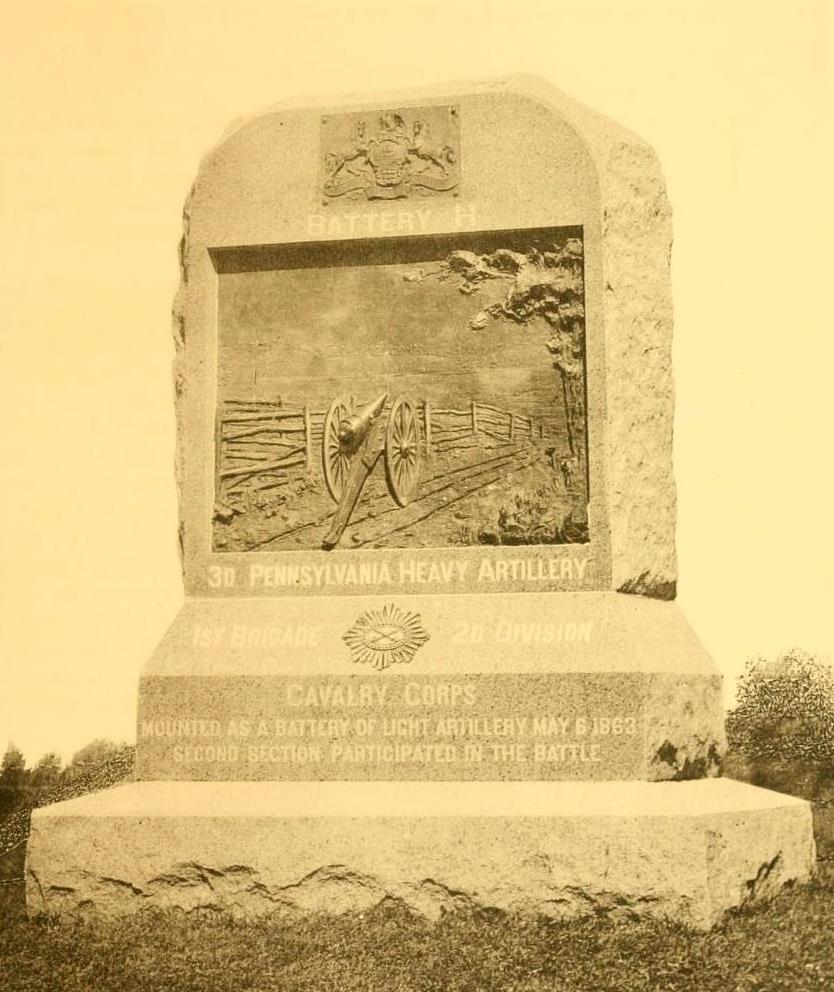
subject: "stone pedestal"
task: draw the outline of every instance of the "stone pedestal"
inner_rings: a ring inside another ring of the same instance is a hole
[[[61,913],[91,911],[106,915],[128,914],[146,906],[223,909],[247,917],[270,912],[337,912],[366,909],[386,898],[398,899],[420,914],[434,918],[447,910],[467,906],[560,917],[632,913],[674,920],[701,929],[718,922],[723,912],[770,893],[788,881],[808,878],[814,854],[810,808],[804,801],[728,780],[713,779],[681,783],[591,782],[359,782],[139,782],[34,811],[28,858],[28,898],[31,909]]]
[[[604,592],[549,594],[398,597],[378,605],[366,597],[340,597],[325,604],[296,599],[189,600],[140,676],[136,777],[143,780],[403,780],[680,780],[716,774],[723,743],[721,688],[718,673],[675,603]],[[408,615],[420,641],[412,658],[378,670],[351,651],[351,632],[358,620],[387,610],[392,630]]]
[[[354,660],[342,637],[368,602],[345,596],[313,614],[306,602],[189,600],[140,677],[136,783],[34,811],[27,866],[29,906],[50,912],[119,915],[147,906],[224,909],[247,917],[267,912],[340,912],[395,898],[430,918],[461,905],[570,918],[582,914],[643,914],[705,929],[725,912],[811,874],[815,853],[810,806],[801,800],[714,776],[723,742],[719,677],[676,605],[613,593],[577,593],[560,595],[556,612],[550,595],[410,598],[403,603],[428,637],[411,660],[378,671]]]

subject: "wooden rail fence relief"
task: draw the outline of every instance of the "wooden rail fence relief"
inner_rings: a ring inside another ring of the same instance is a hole
[[[312,410],[308,406],[288,407],[279,402],[228,400],[219,406],[216,418],[215,447],[216,492],[219,499],[248,491],[257,492],[279,488],[302,476],[321,472],[321,455],[325,410]],[[455,449],[477,448],[487,441],[508,444],[545,438],[546,430],[544,421],[473,401],[464,409],[439,408],[426,399],[416,405],[420,414],[424,452],[427,456]]]

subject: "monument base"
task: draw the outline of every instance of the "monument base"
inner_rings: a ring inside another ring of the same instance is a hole
[[[489,908],[564,918],[597,914],[637,914],[674,920],[702,930],[717,923],[725,911],[772,893],[786,882],[810,877],[815,856],[810,805],[801,800],[724,778],[677,783],[607,782],[138,782],[35,810],[27,857],[27,899],[30,912],[126,914],[144,907],[223,909],[245,917],[276,911],[284,913],[361,911],[387,898],[399,900],[430,919],[457,907]]]
[[[530,780],[658,781],[705,778],[716,774],[725,736],[720,675],[677,604],[610,592],[472,594],[463,596],[329,597],[325,605],[308,597],[187,599],[140,676],[135,778],[142,781],[323,780]],[[379,670],[362,654],[353,658],[344,637],[365,618],[369,630],[423,625],[427,637],[414,660],[394,655]]]

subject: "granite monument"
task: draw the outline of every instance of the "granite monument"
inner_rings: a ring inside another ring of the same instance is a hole
[[[177,462],[185,604],[140,675],[135,783],[35,811],[27,862],[28,898],[33,910],[129,912],[146,905],[223,907],[237,913],[337,911],[395,898],[430,916],[464,904],[555,915],[632,911],[710,927],[725,911],[811,873],[814,855],[810,808],[799,800],[720,778],[723,718],[720,676],[675,602],[671,261],[671,214],[657,158],[643,140],[540,82],[517,80],[284,106],[235,124],[203,161],[185,208],[180,289],[175,303]]]

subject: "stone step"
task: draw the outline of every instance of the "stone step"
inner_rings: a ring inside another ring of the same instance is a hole
[[[247,917],[264,913],[335,912],[366,909],[385,898],[398,899],[428,918],[457,907],[478,907],[562,917],[592,914],[638,914],[678,921],[702,929],[717,923],[725,911],[771,893],[787,881],[809,878],[815,857],[810,804],[801,800],[724,778],[680,783],[606,782],[526,783],[436,782],[134,783],[34,810],[27,862],[27,895],[30,909],[61,913],[126,914],[148,906],[223,909]]]

